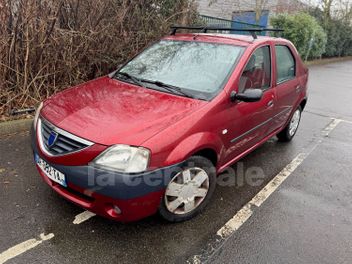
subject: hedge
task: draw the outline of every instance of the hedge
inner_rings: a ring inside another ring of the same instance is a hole
[[[294,15],[280,14],[276,16],[271,19],[271,25],[275,28],[279,28],[285,30],[281,33],[281,36],[291,41],[296,47],[301,56],[304,60],[318,58],[324,54],[326,50],[327,36],[322,27],[320,26],[315,18],[306,13],[299,13]]]

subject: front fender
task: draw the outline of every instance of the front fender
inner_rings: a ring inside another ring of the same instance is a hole
[[[200,132],[202,133],[197,133],[190,136],[181,141],[170,153],[165,160],[165,164],[171,165],[179,163],[187,159],[196,153],[202,150],[206,149],[210,149],[216,152],[217,156],[217,160],[219,160],[221,155],[224,150],[224,146],[219,136],[213,133],[207,132]]]

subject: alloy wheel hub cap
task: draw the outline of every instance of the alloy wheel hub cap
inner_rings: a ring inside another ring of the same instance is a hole
[[[294,114],[290,122],[289,132],[290,136],[292,136],[296,133],[300,120],[300,111],[301,110],[297,109]]]
[[[208,192],[209,188],[209,178],[207,173],[203,169],[194,167],[185,170],[177,174],[171,181],[168,186],[166,190],[165,197],[165,204],[167,209],[172,213],[182,215],[190,212],[197,208],[201,204],[205,198]]]

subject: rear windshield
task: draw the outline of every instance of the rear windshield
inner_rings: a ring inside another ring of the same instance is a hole
[[[245,47],[213,43],[163,40],[155,44],[143,52],[124,66],[120,71],[141,79],[156,81],[177,87],[190,94],[195,98],[209,100],[219,93],[228,79]],[[157,89],[155,86],[151,88]]]

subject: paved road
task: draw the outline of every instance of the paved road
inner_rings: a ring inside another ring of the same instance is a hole
[[[126,224],[115,223],[100,217],[94,217],[78,225],[73,224],[75,217],[83,211],[60,197],[51,190],[41,180],[33,165],[28,132],[0,138],[0,253],[23,242],[34,238],[43,243],[11,259],[6,263],[159,263],[174,262],[181,263],[191,259],[195,255],[202,254],[208,262],[226,263],[349,263],[352,258],[352,182],[351,178],[352,164],[352,123],[340,122],[327,138],[322,136],[322,132],[331,122],[331,117],[352,121],[352,61],[311,67],[310,90],[310,99],[298,133],[294,141],[289,144],[282,144],[272,139],[232,168],[240,172],[256,166],[262,169],[265,176],[260,185],[255,187],[239,183],[235,186],[218,186],[213,201],[204,213],[192,221],[178,224],[168,224],[155,215],[138,223]],[[207,254],[208,245],[214,238],[218,230],[230,219],[291,161],[301,152],[311,153],[285,182],[268,199],[262,206],[256,209],[250,219],[245,223],[215,250]],[[38,236],[42,234],[55,234],[52,239],[42,242]]]

